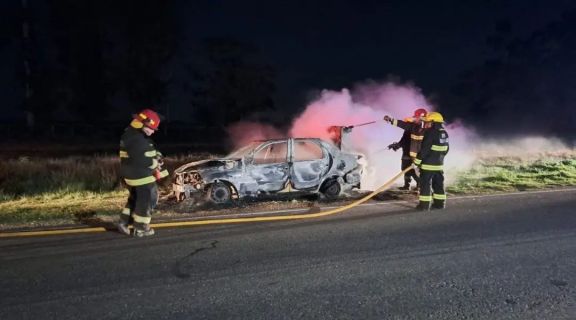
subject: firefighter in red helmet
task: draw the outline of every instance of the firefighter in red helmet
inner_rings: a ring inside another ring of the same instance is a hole
[[[404,120],[396,120],[387,115],[383,119],[393,125],[404,129],[404,133],[400,141],[389,145],[388,148],[395,151],[399,148],[403,148],[403,153],[401,163],[401,169],[403,170],[411,166],[419,151],[423,137],[424,131],[422,123],[423,118],[427,115],[427,111],[421,107],[415,110],[412,118],[408,118]],[[409,190],[412,178],[416,183],[416,189],[418,189],[420,180],[415,170],[413,169],[407,172],[404,176],[404,186],[399,189],[404,190]]]
[[[154,111],[147,108],[132,116],[133,120],[123,133],[120,143],[120,156],[121,164],[120,173],[129,190],[129,196],[126,204],[121,214],[118,229],[123,234],[130,235],[129,225],[133,224],[135,237],[153,236],[154,231],[150,226],[152,212],[157,203],[158,195],[157,181],[169,175],[168,171],[162,168],[162,154],[157,150],[149,137],[157,131],[161,120],[159,115]]]

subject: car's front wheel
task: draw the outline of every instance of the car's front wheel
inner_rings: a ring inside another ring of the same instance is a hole
[[[212,202],[216,204],[223,204],[231,202],[232,198],[232,191],[230,187],[226,183],[220,182],[216,182],[211,185],[208,192],[208,199]]]
[[[341,186],[337,178],[332,178],[325,181],[320,191],[327,199],[334,199],[338,197],[340,195],[341,191]]]

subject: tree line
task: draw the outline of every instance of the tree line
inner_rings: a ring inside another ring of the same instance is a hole
[[[27,4],[22,7],[22,21],[28,23],[30,38],[23,42],[22,54],[27,61],[28,74],[23,70],[21,77],[23,85],[30,87],[31,94],[25,98],[22,106],[33,119],[32,126],[38,128],[61,121],[79,122],[94,125],[123,120],[132,113],[144,107],[154,107],[172,122],[199,122],[211,126],[225,126],[252,112],[274,109],[274,69],[261,61],[256,46],[229,38],[207,38],[194,44],[195,50],[180,47],[184,22],[177,19],[175,2],[150,0],[47,0]],[[172,90],[180,90],[176,101],[168,101]]]
[[[560,19],[546,25],[523,37],[515,35],[513,22],[505,19],[496,23],[493,34],[486,39],[486,45],[491,55],[484,63],[463,73],[457,83],[453,85],[450,92],[444,93],[442,107],[455,116],[466,115],[467,121],[476,124],[481,131],[494,134],[511,133],[523,134],[528,133],[553,135],[561,137],[572,143],[576,137],[576,114],[574,107],[576,100],[576,63],[574,59],[576,52],[576,9],[564,13]]]
[[[103,122],[125,121],[127,116],[144,106],[157,106],[170,122],[191,123],[214,127],[224,127],[252,114],[277,112],[274,101],[277,75],[254,44],[227,37],[204,39],[190,46],[183,40],[186,22],[176,16],[177,2],[150,0],[41,0],[22,8],[21,20],[29,22],[30,41],[23,41],[22,56],[29,60],[29,73],[21,72],[22,83],[30,86],[31,94],[24,99],[22,108],[33,116],[35,128],[61,121],[83,122],[96,127]],[[448,118],[461,118],[487,133],[529,132],[574,138],[576,119],[573,105],[576,100],[576,63],[573,58],[576,51],[576,9],[565,13],[562,18],[522,37],[517,36],[513,22],[504,20],[497,23],[491,36],[486,39],[486,49],[490,54],[486,61],[462,73],[456,83],[438,93],[437,103]],[[0,37],[0,48],[6,44]]]

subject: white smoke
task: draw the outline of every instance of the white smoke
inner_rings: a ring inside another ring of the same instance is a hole
[[[327,90],[323,91],[318,99],[309,105],[303,113],[294,121],[291,133],[292,137],[317,137],[326,139],[328,135],[326,128],[333,125],[346,126],[376,121],[376,123],[353,128],[352,132],[343,137],[342,150],[362,154],[366,157],[368,165],[362,183],[363,189],[375,189],[401,170],[401,151],[394,152],[387,149],[388,145],[399,140],[403,134],[403,130],[386,123],[382,120],[385,114],[400,119],[411,116],[416,108],[425,108],[430,111],[434,109],[422,94],[419,89],[409,84],[389,83],[380,84],[371,83],[358,86],[352,95],[346,88],[338,92]]]
[[[373,82],[356,86],[352,92],[346,89],[339,91],[324,90],[316,100],[309,104],[303,112],[294,120],[289,135],[293,137],[313,137],[329,140],[330,135],[326,128],[333,126],[347,126],[374,121],[377,123],[353,128],[352,132],[343,137],[342,150],[349,152],[363,154],[368,164],[362,183],[362,188],[368,190],[377,188],[401,170],[401,150],[395,152],[387,149],[387,145],[400,140],[403,130],[382,121],[385,114],[398,119],[412,116],[415,109],[422,108],[432,111],[437,110],[426,98],[418,88],[411,84],[401,84],[389,82],[381,84]],[[561,153],[569,150],[559,139],[536,137],[530,137],[518,139],[507,139],[487,141],[478,135],[474,129],[457,119],[450,119],[445,117],[445,125],[450,138],[450,150],[445,159],[445,176],[447,184],[454,180],[459,171],[469,169],[478,158],[497,157],[520,157],[525,158],[531,155],[536,157],[546,153]],[[240,145],[253,138],[264,139],[285,136],[269,125],[256,123],[242,123],[233,127],[230,131],[236,135]],[[400,178],[397,183],[403,183]]]

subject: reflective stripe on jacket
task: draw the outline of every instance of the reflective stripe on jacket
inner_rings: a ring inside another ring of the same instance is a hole
[[[119,156],[120,154],[121,166],[120,173],[125,182],[130,186],[138,186],[156,182],[156,179],[153,174],[154,170],[158,169],[158,162],[157,157],[159,154],[151,140],[139,129],[129,126],[125,131],[121,138]],[[168,176],[168,171],[162,170],[161,175]]]
[[[424,130],[420,124],[413,123],[395,119],[392,123],[393,125],[401,128],[410,133],[410,146],[409,153],[410,157],[415,158],[420,150],[423,138],[423,134]]]
[[[425,132],[420,151],[414,161],[415,164],[420,166],[422,170],[435,171],[443,171],[443,164],[445,155],[449,152],[449,137],[443,125],[439,123],[434,123],[432,127],[426,130]]]

